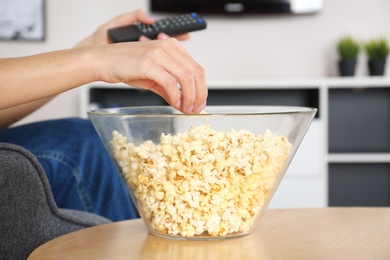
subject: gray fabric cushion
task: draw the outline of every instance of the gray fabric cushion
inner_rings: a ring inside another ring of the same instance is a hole
[[[58,208],[53,198],[47,178],[42,168],[36,158],[29,152],[21,147],[5,143],[0,143],[0,259],[26,259],[31,252],[40,245],[54,238],[67,233],[88,227],[108,223],[111,221],[97,215],[79,211],[63,209]]]

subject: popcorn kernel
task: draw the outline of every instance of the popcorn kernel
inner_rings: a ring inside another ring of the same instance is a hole
[[[278,174],[282,171],[291,152],[292,146],[286,137],[276,135],[269,130],[262,135],[257,135],[246,130],[226,132],[213,130],[209,125],[192,126],[188,131],[174,135],[161,134],[159,145],[151,141],[147,141],[138,146],[132,143],[127,143],[127,139],[115,130],[112,134],[112,144],[115,159],[120,167],[124,178],[131,187],[138,202],[139,209],[150,221],[151,228],[164,234],[179,235],[186,237],[207,234],[214,237],[226,235],[237,232],[245,232],[250,229],[265,203],[277,179]]]

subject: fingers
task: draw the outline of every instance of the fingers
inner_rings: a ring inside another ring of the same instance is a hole
[[[137,11],[133,11],[122,14],[113,19],[107,23],[107,26],[112,28],[115,27],[130,25],[136,22],[140,22],[148,24],[152,24],[154,22],[154,18],[153,18],[148,15],[142,10],[135,10]]]
[[[154,19],[146,14],[143,10],[136,10],[136,11],[128,12],[120,15],[114,18],[98,27],[96,31],[90,36],[86,39],[79,43],[77,46],[94,45],[102,45],[109,44],[113,43],[106,31],[113,28],[120,27],[130,25],[136,22],[140,22],[150,24],[154,22]]]
[[[190,35],[189,33],[185,33],[183,34],[182,34],[174,36],[173,37],[180,41],[184,41],[190,39]],[[169,35],[168,37],[168,35],[164,33],[160,33],[157,38],[158,39],[166,39],[170,37]]]
[[[141,22],[147,24],[152,24],[155,20],[155,19],[146,14],[143,10],[138,10],[134,12],[133,11],[133,16],[134,14],[135,21]]]
[[[175,36],[173,37],[181,41],[184,41],[190,39],[190,35],[188,33],[184,33],[186,34],[183,34]],[[164,33],[159,33],[157,37],[157,39],[161,40],[168,39],[170,36]],[[152,40],[144,36],[140,36],[139,41],[142,42],[149,41]]]
[[[190,39],[190,34],[188,33],[184,33],[186,34],[183,34],[175,36],[173,37],[180,41],[185,41]]]
[[[204,109],[207,96],[207,90],[205,73],[203,68],[193,60],[176,39],[171,38],[160,41],[163,51],[157,59],[161,68],[168,72],[164,79],[168,82],[158,82],[160,85],[165,87],[170,97],[169,103],[185,113],[197,113]],[[172,78],[167,77],[169,74]],[[178,99],[178,94],[181,99]],[[177,84],[179,84],[179,89]]]
[[[147,41],[148,52],[143,55],[143,61],[139,65],[145,73],[146,77],[157,84],[149,85],[147,88],[161,96],[172,106],[185,113],[198,113],[204,109],[206,105],[206,100],[208,94],[204,69],[197,63],[193,60],[176,39],[169,38],[165,40],[153,41]]]
[[[164,63],[163,66],[169,73],[175,77],[180,86],[181,96],[180,102],[181,110],[185,113],[198,113],[205,108],[208,93],[207,88],[205,72],[202,66],[201,66],[194,60],[190,56],[179,43],[177,40],[171,38],[171,40],[166,42],[174,46],[175,50],[170,52],[170,55],[175,63],[170,64]]]
[[[79,46],[86,45],[100,45],[109,44],[113,43],[109,36],[107,34],[107,30],[112,28],[125,26],[133,24],[136,22],[141,22],[147,24],[152,24],[155,20],[155,19],[146,14],[143,10],[135,10],[137,11],[128,12],[120,15],[98,27],[94,34],[87,39],[89,41],[85,40],[77,45]],[[182,41],[187,40],[190,38],[189,34],[183,34],[174,37]],[[158,39],[165,39],[170,36],[161,33],[158,37]],[[150,40],[145,37],[141,37],[139,41],[145,41]]]
[[[199,113],[206,105],[207,94],[208,94],[204,69],[188,54],[177,39],[173,38],[167,38],[169,39],[152,41],[125,43],[103,46],[96,48],[97,54],[96,64],[98,79],[110,83],[123,82],[133,86],[153,91],[162,97],[172,106],[185,113]]]
[[[164,41],[159,41],[157,46],[154,50],[150,51],[144,56],[145,62],[141,66],[146,70],[146,77],[152,79],[156,84],[149,88],[150,90],[160,95],[172,106],[185,113],[192,113],[197,110],[198,106],[200,105],[200,101],[196,102],[198,97],[197,90],[201,90],[206,87],[204,83],[202,88],[195,85],[200,81],[195,79],[199,76],[193,71],[197,71],[192,68],[194,63],[191,57],[180,48],[172,38]]]
[[[152,40],[150,39],[145,36],[140,36],[139,41],[142,42],[146,42]]]

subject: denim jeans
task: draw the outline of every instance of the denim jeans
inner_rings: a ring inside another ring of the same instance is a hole
[[[53,195],[58,207],[86,211],[100,215],[113,221],[117,221],[139,217],[137,210],[132,203],[122,180],[90,121],[85,119],[75,118],[52,120],[28,124],[7,129],[0,131],[0,142],[12,143],[24,147],[35,155],[42,166],[49,180]]]

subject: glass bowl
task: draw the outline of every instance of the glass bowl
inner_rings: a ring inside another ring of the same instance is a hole
[[[285,172],[317,111],[315,108],[278,106],[208,106],[203,114],[183,114],[167,105],[159,107],[130,107],[99,109],[87,112],[91,120],[127,187],[129,193],[150,233],[161,237],[186,240],[207,240],[232,238],[251,234],[257,227]]]

